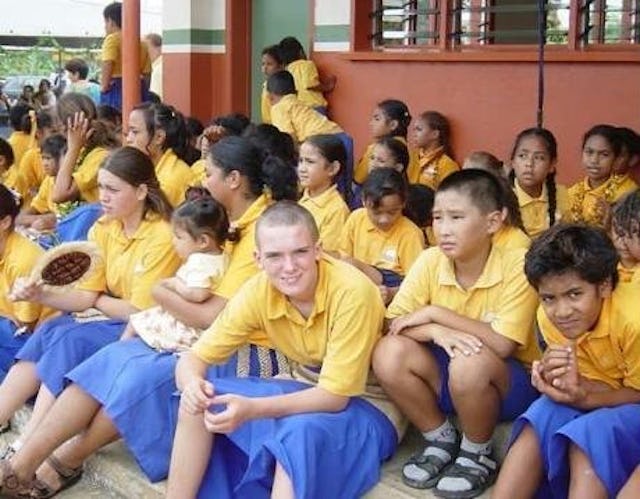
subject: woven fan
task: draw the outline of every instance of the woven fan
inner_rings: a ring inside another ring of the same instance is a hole
[[[71,242],[64,243],[49,250],[41,257],[31,274],[30,281],[61,289],[74,285],[86,278],[95,266],[99,257],[96,245],[88,242]]]

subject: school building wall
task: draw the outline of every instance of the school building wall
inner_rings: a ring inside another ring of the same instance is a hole
[[[336,88],[328,97],[332,118],[354,137],[356,155],[360,155],[370,139],[368,120],[376,102],[386,98],[400,98],[408,104],[414,117],[428,109],[439,110],[451,120],[455,155],[460,162],[472,150],[487,150],[504,159],[508,158],[514,137],[521,129],[535,125],[537,100],[537,56],[534,49],[506,50],[480,49],[456,52],[373,52],[366,37],[372,2],[367,0],[310,0],[309,38],[302,43],[313,48],[310,55],[323,74],[335,74],[338,79]],[[193,0],[179,3],[165,0],[164,27],[165,49],[165,86],[169,101],[184,111],[205,120],[219,114],[235,111],[249,113],[251,10],[252,0]],[[581,136],[592,125],[605,122],[640,129],[640,54],[637,50],[568,52],[551,49],[546,50],[544,125],[553,131],[559,142],[558,180],[569,183],[581,178],[580,163]],[[285,23],[281,36],[288,35]]]

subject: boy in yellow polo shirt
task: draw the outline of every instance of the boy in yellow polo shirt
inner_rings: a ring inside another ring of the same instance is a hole
[[[270,76],[267,81],[267,91],[272,105],[271,110],[271,116],[272,124],[282,132],[290,134],[297,146],[313,135],[324,134],[336,134],[343,143],[347,152],[347,165],[344,173],[338,180],[338,188],[343,195],[347,195],[350,191],[353,174],[353,139],[343,131],[340,126],[304,103],[296,95],[296,89],[293,76],[287,71],[278,71]]]
[[[415,262],[388,308],[389,332],[377,345],[373,357],[373,367],[380,384],[413,424],[421,431],[425,439],[424,446],[403,466],[402,475],[404,483],[416,488],[435,487],[434,494],[444,497],[474,497],[481,494],[495,479],[498,472],[491,441],[497,420],[515,419],[538,394],[531,386],[526,366],[539,356],[533,332],[533,321],[537,299],[523,272],[524,250],[504,250],[492,244],[492,235],[499,229],[503,219],[504,199],[502,186],[494,176],[486,171],[470,169],[452,173],[442,181],[436,193],[433,211],[433,227],[438,245],[423,252]],[[457,413],[463,434],[462,439],[445,414]]]
[[[577,225],[559,225],[542,234],[533,244],[526,257],[525,270],[528,280],[537,290],[541,303],[537,313],[537,321],[542,338],[547,345],[542,361],[533,364],[532,381],[543,395],[514,423],[512,442],[492,498],[533,497],[537,491],[540,497],[549,497],[551,492],[559,497],[586,497],[584,493],[573,492],[581,480],[592,481],[595,474],[606,487],[609,497],[615,497],[627,477],[619,477],[626,469],[629,474],[640,462],[638,443],[624,442],[628,438],[634,440],[637,436],[640,395],[640,325],[636,308],[640,300],[640,288],[617,285],[618,277],[616,269],[618,258],[615,248],[603,230]],[[593,469],[589,472],[575,473],[573,452],[567,452],[570,442],[584,451],[598,447],[597,455],[591,455]],[[605,443],[614,421],[614,411],[620,414],[617,444],[608,448]],[[609,417],[597,418],[604,408],[611,408]],[[628,415],[622,416],[625,407],[636,407]],[[599,422],[589,428],[592,417]],[[571,485],[569,481],[569,462],[571,467]]]
[[[167,493],[168,498],[194,497],[199,489],[202,496],[228,497],[266,495],[300,497],[359,497],[378,480],[380,461],[392,454],[397,438],[389,420],[371,405],[358,397],[364,392],[372,350],[382,327],[384,308],[374,285],[363,275],[348,265],[322,254],[318,241],[318,231],[310,213],[295,203],[280,202],[267,209],[260,219],[256,231],[256,258],[264,271],[250,280],[233,296],[220,316],[188,353],[180,359],[176,372],[176,380],[182,394]],[[293,361],[320,373],[316,386],[291,380],[219,379],[212,383],[206,380],[207,364],[222,362],[254,335],[263,331],[278,350]],[[314,455],[314,460],[305,459],[303,455]]]
[[[408,193],[407,185],[402,173],[392,168],[384,167],[374,169],[369,175],[363,186],[362,196],[364,207],[352,212],[343,228],[340,243],[340,253],[341,257],[365,273],[379,288],[384,302],[389,303],[397,291],[403,279],[424,248],[425,244],[422,232],[413,222],[403,215]]]

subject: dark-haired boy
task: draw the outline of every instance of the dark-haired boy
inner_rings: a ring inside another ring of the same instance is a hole
[[[637,318],[637,305],[640,300],[640,292],[634,287],[616,287],[618,279],[616,250],[604,230],[576,225],[560,225],[549,230],[534,242],[526,257],[525,272],[530,283],[537,289],[541,303],[537,315],[539,329],[547,346],[543,359],[532,366],[532,382],[543,395],[515,422],[511,445],[492,496],[496,498],[533,497],[537,492],[543,496],[567,497],[569,482],[567,467],[567,444],[560,435],[583,433],[588,418],[606,407],[620,407],[640,403],[640,324]],[[617,478],[626,466],[633,469],[640,459],[640,455],[613,452],[600,454],[601,463],[593,463],[602,481],[613,488]],[[614,464],[611,458],[614,453],[617,457]],[[576,486],[574,479],[572,475],[571,486]]]

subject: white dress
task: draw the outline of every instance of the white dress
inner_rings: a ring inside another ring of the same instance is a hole
[[[185,325],[159,306],[155,306],[130,316],[130,321],[138,336],[150,346],[158,351],[177,352],[188,350],[199,337],[203,330]],[[214,292],[227,268],[228,258],[226,254],[192,253],[176,273],[176,277],[180,278],[190,288],[208,289]]]

